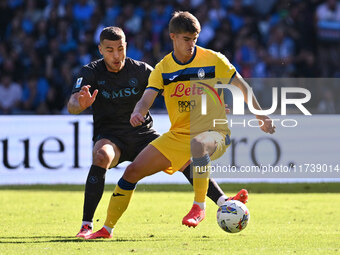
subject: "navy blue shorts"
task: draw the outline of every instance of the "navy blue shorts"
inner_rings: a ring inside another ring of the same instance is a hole
[[[122,131],[117,131],[110,134],[101,134],[97,135],[94,139],[94,143],[102,139],[108,139],[118,147],[121,151],[121,155],[117,164],[117,165],[125,161],[133,161],[140,152],[152,141],[160,136],[155,130],[151,129],[146,133],[133,133],[129,132],[129,133]]]

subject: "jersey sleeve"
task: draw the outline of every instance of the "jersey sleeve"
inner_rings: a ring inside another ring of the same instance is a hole
[[[144,88],[146,88],[148,84],[149,78],[151,73],[154,69],[154,68],[146,63],[144,63],[144,67],[143,72],[145,79],[144,78],[145,82]]]
[[[164,87],[163,79],[162,76],[161,71],[159,65],[156,66],[156,67],[151,73],[149,77],[147,89],[152,89],[158,91],[158,92],[163,91]]]
[[[92,85],[91,86],[90,92],[94,90],[96,85],[97,85],[95,82],[95,77],[92,71],[89,67],[83,66],[80,71],[77,77],[73,86],[72,93],[73,94],[80,91],[82,86],[88,85]]]
[[[232,80],[236,74],[236,69],[224,55],[220,53],[219,52],[217,56],[219,60],[217,68],[218,68],[218,72],[220,73],[220,77],[228,79],[228,80],[230,84]]]
[[[148,72],[149,75],[154,69],[153,67],[146,63],[145,64],[145,71]]]

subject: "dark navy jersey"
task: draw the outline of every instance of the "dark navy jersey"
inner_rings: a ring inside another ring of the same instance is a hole
[[[110,134],[116,131],[121,131],[143,133],[149,131],[152,125],[152,118],[148,112],[145,123],[138,127],[132,127],[130,123],[130,116],[136,104],[141,97],[148,83],[148,78],[153,68],[146,63],[134,60],[130,58],[126,58],[125,65],[120,71],[116,73],[107,71],[103,58],[92,62],[87,65],[83,66],[78,76],[72,91],[72,93],[79,92],[82,86],[87,85],[91,85],[90,91],[91,95],[95,89],[98,89],[98,94],[92,106],[94,126],[94,138],[99,134]]]

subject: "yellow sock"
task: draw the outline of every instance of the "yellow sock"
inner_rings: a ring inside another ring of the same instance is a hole
[[[209,169],[210,163],[209,161],[208,165],[199,167],[198,166],[194,166],[193,173],[193,187],[195,195],[194,201],[200,203],[205,202],[205,199],[207,192],[209,184]]]
[[[132,196],[134,190],[127,190],[121,189],[117,184],[111,197],[109,205],[107,211],[107,217],[104,225],[113,228],[123,213],[124,213],[128,206]]]

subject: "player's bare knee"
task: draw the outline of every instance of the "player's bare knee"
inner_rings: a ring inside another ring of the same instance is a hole
[[[203,155],[207,153],[206,151],[206,147],[205,144],[202,139],[196,137],[191,140],[191,152],[193,157],[200,157],[205,156]]]
[[[112,159],[113,161],[114,155],[110,155],[113,153],[110,153],[105,150],[101,148],[94,153],[93,158],[93,164],[97,165],[104,168],[108,168],[110,166]]]
[[[126,168],[126,169],[124,173],[123,178],[127,181],[133,183],[137,183],[140,179],[144,178],[143,177],[138,169],[136,164],[132,163]]]

